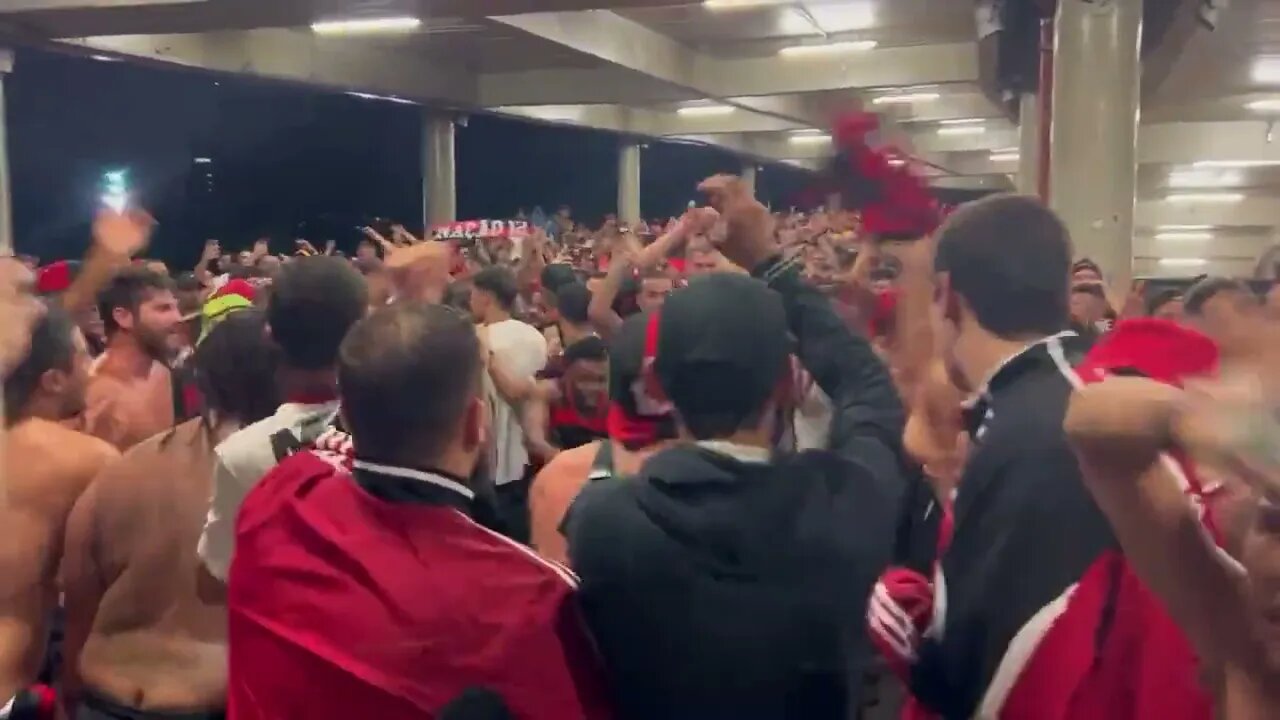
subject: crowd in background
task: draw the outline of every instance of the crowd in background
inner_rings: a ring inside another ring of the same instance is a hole
[[[664,220],[575,224],[570,211],[518,213],[501,233],[434,237],[395,225],[367,228],[352,257],[302,239],[283,257],[263,238],[243,251],[211,239],[189,273],[143,259],[154,221],[142,211],[100,214],[84,260],[2,265],[6,431],[0,504],[0,717],[151,718],[858,718],[884,711],[886,687],[905,689],[904,718],[1247,720],[1278,716],[1280,579],[1275,393],[1279,292],[1262,297],[1232,278],[1202,278],[1181,289],[1112,288],[1096,263],[1075,257],[1063,223],[1033,198],[999,195],[959,207],[932,236],[891,243],[866,230],[857,211],[770,211],[736,178],[718,175],[699,186],[708,204]]]

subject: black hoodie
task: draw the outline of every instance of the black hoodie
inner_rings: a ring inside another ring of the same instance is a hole
[[[864,618],[869,590],[889,558],[903,474],[899,450],[903,414],[887,372],[864,339],[853,337],[835,315],[826,299],[798,278],[793,268],[770,264],[760,272],[783,297],[802,362],[834,403],[830,450],[752,459],[740,448],[689,444],[669,449],[651,458],[636,477],[592,482],[572,506],[565,528],[574,569],[580,574],[583,608],[612,676],[620,717],[670,720],[767,719],[841,720],[854,717],[867,649]]]

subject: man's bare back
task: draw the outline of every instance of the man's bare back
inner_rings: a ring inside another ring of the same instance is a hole
[[[67,614],[66,663],[73,693],[79,686],[109,701],[142,711],[217,710],[226,706],[226,611],[223,599],[212,597],[199,586],[197,546],[211,495],[215,445],[221,438],[208,430],[202,420],[193,420],[133,448],[117,463],[106,469],[77,503],[69,521],[64,569]]]
[[[0,497],[0,527],[5,535],[0,547],[0,704],[34,681],[44,656],[50,617],[58,602],[57,572],[62,557],[64,530],[72,506],[96,474],[119,454],[107,443],[46,420],[28,418],[8,430]]]

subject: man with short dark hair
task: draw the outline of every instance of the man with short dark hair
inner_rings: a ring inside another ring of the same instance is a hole
[[[32,717],[40,699],[25,688],[36,680],[44,658],[51,620],[58,603],[58,570],[62,561],[64,529],[73,505],[97,473],[119,454],[105,441],[67,428],[67,421],[84,409],[90,362],[85,341],[72,319],[57,306],[49,306],[32,330],[28,354],[4,377],[4,408],[8,414],[0,483],[0,570],[0,717]]]
[[[183,341],[182,320],[172,282],[169,278],[142,267],[122,268],[98,294],[98,304],[107,342],[106,351],[96,360],[87,394],[87,406],[84,418],[86,431],[109,442],[123,450],[173,426],[175,419],[172,379],[167,363],[175,357]]]
[[[937,233],[935,315],[943,319],[941,355],[955,383],[972,394],[963,411],[971,446],[954,501],[955,530],[936,567],[932,610],[909,614],[894,602],[873,601],[872,627],[883,637],[905,639],[900,653],[913,661],[909,672],[913,694],[928,708],[945,718],[1104,718],[1071,703],[1076,696],[1094,697],[1122,679],[1111,674],[1125,661],[1105,656],[1115,641],[1141,643],[1146,626],[1121,627],[1108,621],[1123,563],[1106,520],[1084,487],[1077,461],[1061,427],[1069,398],[1080,379],[1072,368],[1083,351],[1074,333],[1062,331],[1067,318],[1072,245],[1063,221],[1034,198],[1001,194],[968,204],[953,212]],[[1117,686],[1110,695],[1115,708],[1128,708],[1132,697]],[[894,627],[895,618],[909,618],[905,625]],[[1121,713],[1105,717],[1146,717]]]
[[[1197,282],[1188,289],[1183,302],[1185,314],[1192,326],[1207,335],[1224,348],[1231,349],[1239,346],[1239,340],[1252,332],[1253,324],[1250,320],[1263,310],[1258,299],[1244,282],[1222,277],[1207,277]]]
[[[1146,316],[1180,322],[1184,321],[1184,294],[1178,289],[1167,289],[1154,294],[1148,302],[1146,308]]]
[[[483,689],[499,697],[513,716],[529,720],[594,720],[607,717],[600,666],[578,618],[572,574],[471,520],[475,490],[468,482],[483,452],[488,426],[481,347],[471,322],[451,309],[408,301],[378,310],[353,328],[341,348],[338,370],[344,416],[357,450],[351,473],[333,458],[304,451],[280,463],[245,501],[237,525],[238,552],[229,583],[230,717],[405,720],[434,717],[459,695]]]
[[[682,442],[649,457],[634,477],[594,479],[577,495],[564,524],[571,564],[581,577],[584,611],[612,674],[621,718],[771,718],[840,719],[856,717],[867,645],[861,619],[872,584],[889,558],[894,515],[904,482],[899,450],[904,418],[890,376],[866,340],[849,333],[820,292],[803,280],[794,262],[782,260],[769,213],[736,178],[717,177],[702,185],[732,229],[723,249],[731,261],[754,270],[755,278],[729,273],[707,275],[672,293],[642,336],[657,350],[652,373],[642,372],[641,393],[656,380],[672,403]],[[790,342],[793,333],[799,358],[834,403],[830,451],[774,452],[794,403]]]
[[[489,397],[493,407],[493,461],[491,465],[500,513],[510,535],[523,543],[528,541],[528,490],[531,479],[531,467],[520,420],[522,405],[537,391],[536,376],[547,363],[547,342],[536,328],[511,317],[518,290],[514,273],[506,268],[493,265],[474,275],[469,307],[473,318],[480,326],[482,339],[490,356],[489,377],[493,390]]]
[[[235,550],[234,523],[240,504],[265,473],[279,461],[312,442],[331,424],[338,412],[335,362],[339,346],[350,327],[367,313],[367,286],[358,272],[345,260],[324,255],[297,259],[284,266],[275,282],[266,310],[267,325],[280,354],[279,384],[284,404],[272,415],[232,434],[218,445],[212,502],[198,549],[205,568],[214,579],[225,582]]]

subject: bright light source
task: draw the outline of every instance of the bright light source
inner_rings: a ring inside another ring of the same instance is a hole
[[[713,104],[707,104],[703,105],[698,105],[682,106],[677,109],[677,114],[690,117],[706,117],[721,116],[732,114],[735,110],[734,106]]]
[[[197,157],[192,161],[196,164],[210,164],[213,162],[212,158],[206,157]]]
[[[1167,196],[1166,200],[1170,202],[1185,203],[1233,203],[1243,201],[1246,196],[1241,193],[1180,193]]]
[[[1241,175],[1237,172],[1210,172],[1193,170],[1172,173],[1169,177],[1169,186],[1176,188],[1193,188],[1228,187],[1240,185],[1242,181]]]
[[[1274,113],[1280,113],[1280,99],[1265,99],[1253,101],[1246,103],[1246,108],[1257,112]]]
[[[1155,235],[1155,239],[1159,241],[1205,241],[1213,239],[1213,235],[1208,232],[1160,232]]]
[[[877,42],[873,40],[860,40],[858,41],[844,41],[821,44],[797,45],[782,48],[779,52],[780,56],[789,58],[810,57],[855,52],[861,52],[873,49],[877,46]]]
[[[993,162],[1011,162],[1020,160],[1020,153],[1016,151],[1012,152],[995,152],[991,153],[989,160]]]
[[[748,8],[779,4],[780,0],[704,0],[703,6],[710,10],[731,10]]]
[[[113,170],[104,173],[104,189],[100,200],[104,205],[118,212],[122,212],[128,203],[128,195],[127,170]]]
[[[418,18],[410,16],[393,16],[387,17],[353,18],[316,21],[311,24],[311,28],[315,33],[324,35],[370,34],[405,32],[410,32],[419,28],[423,22]]]
[[[962,125],[960,126],[952,126],[942,127],[937,130],[937,134],[945,136],[974,135],[983,134],[986,130],[985,126],[977,125]]]
[[[960,119],[945,119],[939,121],[941,125],[956,126],[981,124],[986,121],[982,118],[964,118]]]
[[[344,93],[349,96],[369,100],[376,100],[409,105],[417,105],[414,101],[394,96],[385,96],[362,92],[351,91]]]
[[[901,167],[906,164],[906,160],[903,158],[894,157],[887,160],[888,165],[895,167]]]
[[[1257,58],[1254,62],[1251,75],[1254,82],[1266,84],[1280,84],[1280,57],[1271,56]]]
[[[872,100],[872,104],[876,105],[893,104],[909,104],[919,102],[930,102],[940,100],[940,94],[935,92],[912,92],[881,96]]]
[[[90,56],[91,59],[96,61],[110,63],[121,62],[121,59],[112,56],[97,54],[95,54]]]
[[[876,3],[866,0],[850,0],[843,2],[810,3],[806,6],[810,14],[823,31],[830,33],[839,33],[870,29],[876,27]]]
[[[809,131],[791,134],[788,139],[791,144],[823,144],[831,141],[831,136],[825,133]]]
[[[1205,265],[1209,262],[1204,258],[1161,258],[1158,264],[1168,267],[1200,267]]]
[[[1247,168],[1273,166],[1280,165],[1280,160],[1211,160],[1207,161],[1198,161],[1193,163],[1193,167],[1198,169],[1203,168]]]
[[[1162,225],[1157,228],[1158,232],[1171,231],[1205,231],[1213,229],[1213,226],[1209,225]]]

